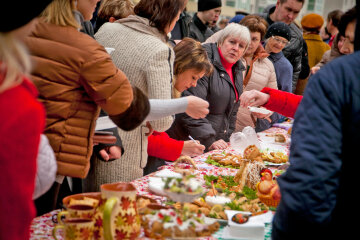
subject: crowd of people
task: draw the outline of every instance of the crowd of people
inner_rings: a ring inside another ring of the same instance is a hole
[[[62,198],[73,193],[99,191],[100,184],[123,181],[129,182],[158,170],[160,166],[175,160],[181,155],[196,156],[208,151],[227,148],[231,134],[249,125],[259,132],[265,130],[284,117],[295,117],[290,152],[290,167],[278,180],[282,198],[275,215],[272,227],[272,239],[323,239],[347,235],[338,228],[350,228],[349,233],[355,233],[356,222],[345,221],[350,204],[354,202],[354,193],[347,190],[353,185],[356,168],[352,166],[360,131],[359,118],[360,61],[359,48],[358,5],[344,12],[336,10],[329,13],[325,22],[322,16],[312,13],[304,16],[298,25],[295,21],[306,0],[279,0],[262,13],[239,14],[229,21],[219,21],[222,7],[222,0],[198,0],[198,11],[191,17],[186,10],[187,0],[140,0],[136,5],[130,0],[55,0],[21,1],[25,11],[10,23],[1,14],[0,35],[0,110],[4,116],[0,121],[0,162],[3,167],[0,182],[3,193],[0,199],[0,239],[28,239],[30,222],[35,217],[60,207]],[[100,133],[113,135],[116,139],[113,143],[95,143],[93,137],[100,124],[100,120],[109,121]],[[270,115],[250,112],[247,106],[263,106],[275,112]],[[6,8],[11,12],[18,8],[18,2],[8,2]]]

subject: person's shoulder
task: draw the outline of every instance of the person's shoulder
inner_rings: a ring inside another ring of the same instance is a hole
[[[293,22],[293,23],[290,24],[289,27],[291,31],[292,35],[292,37],[294,36],[299,39],[303,39],[302,31],[301,30],[298,25]]]
[[[271,71],[274,71],[274,65],[272,61],[268,58],[267,57],[262,59],[258,59],[258,61],[257,61],[259,65],[262,65],[262,68],[266,68]]]
[[[326,64],[314,75],[314,79],[318,79],[318,81],[323,82],[323,85],[326,85],[331,82],[332,84],[339,85],[348,84],[350,83],[355,84],[359,87],[357,89],[360,89],[360,84],[358,80],[360,73],[360,67],[359,69],[360,61],[360,51],[359,51],[352,54],[339,57],[333,60]]]

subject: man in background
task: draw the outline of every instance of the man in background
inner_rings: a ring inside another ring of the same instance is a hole
[[[193,20],[190,24],[190,32],[189,37],[190,37],[200,42],[203,42],[214,33],[211,29],[211,27],[215,26],[221,13],[221,7],[222,5],[221,0],[198,0],[198,12],[194,14]]]
[[[278,0],[275,6],[269,8],[269,11],[264,13],[258,14],[262,17],[268,22],[269,26],[275,22],[283,22],[289,25],[291,32],[291,40],[289,44],[283,50],[285,57],[289,60],[293,67],[293,81],[292,79],[293,93],[295,90],[299,77],[300,72],[301,72],[303,67],[306,67],[303,69],[308,69],[307,74],[302,75],[308,75],[310,70],[308,66],[301,66],[308,64],[306,60],[302,62],[302,56],[307,57],[307,51],[305,55],[303,44],[306,42],[303,39],[302,32],[298,26],[294,22],[304,4],[305,0]]]

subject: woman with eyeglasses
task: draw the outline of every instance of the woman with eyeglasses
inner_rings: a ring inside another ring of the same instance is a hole
[[[260,90],[266,87],[277,89],[277,83],[275,69],[273,63],[268,58],[269,54],[264,49],[260,41],[264,38],[268,26],[266,21],[261,17],[253,15],[248,15],[241,20],[239,24],[246,26],[250,31],[251,41],[247,50],[243,58],[243,63],[247,68],[243,83],[244,91],[255,90]],[[262,131],[270,127],[270,124],[279,118],[277,114],[272,114],[275,116],[265,116],[251,113],[247,108],[240,107],[237,114],[236,127],[235,131],[242,131],[243,127],[250,126],[255,127],[255,131]]]
[[[289,61],[284,55],[282,51],[284,47],[288,45],[291,39],[291,33],[290,29],[286,23],[280,22],[274,22],[268,29],[265,36],[266,40],[264,46],[266,52],[270,54],[268,58],[272,62],[274,66],[277,79],[277,83],[278,89],[288,92],[292,92],[292,87],[293,67]]]

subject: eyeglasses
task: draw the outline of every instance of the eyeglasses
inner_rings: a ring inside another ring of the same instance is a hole
[[[272,39],[273,39],[279,44],[283,44],[285,46],[289,45],[289,41],[285,40],[281,40],[280,38],[273,36],[272,35]]]

